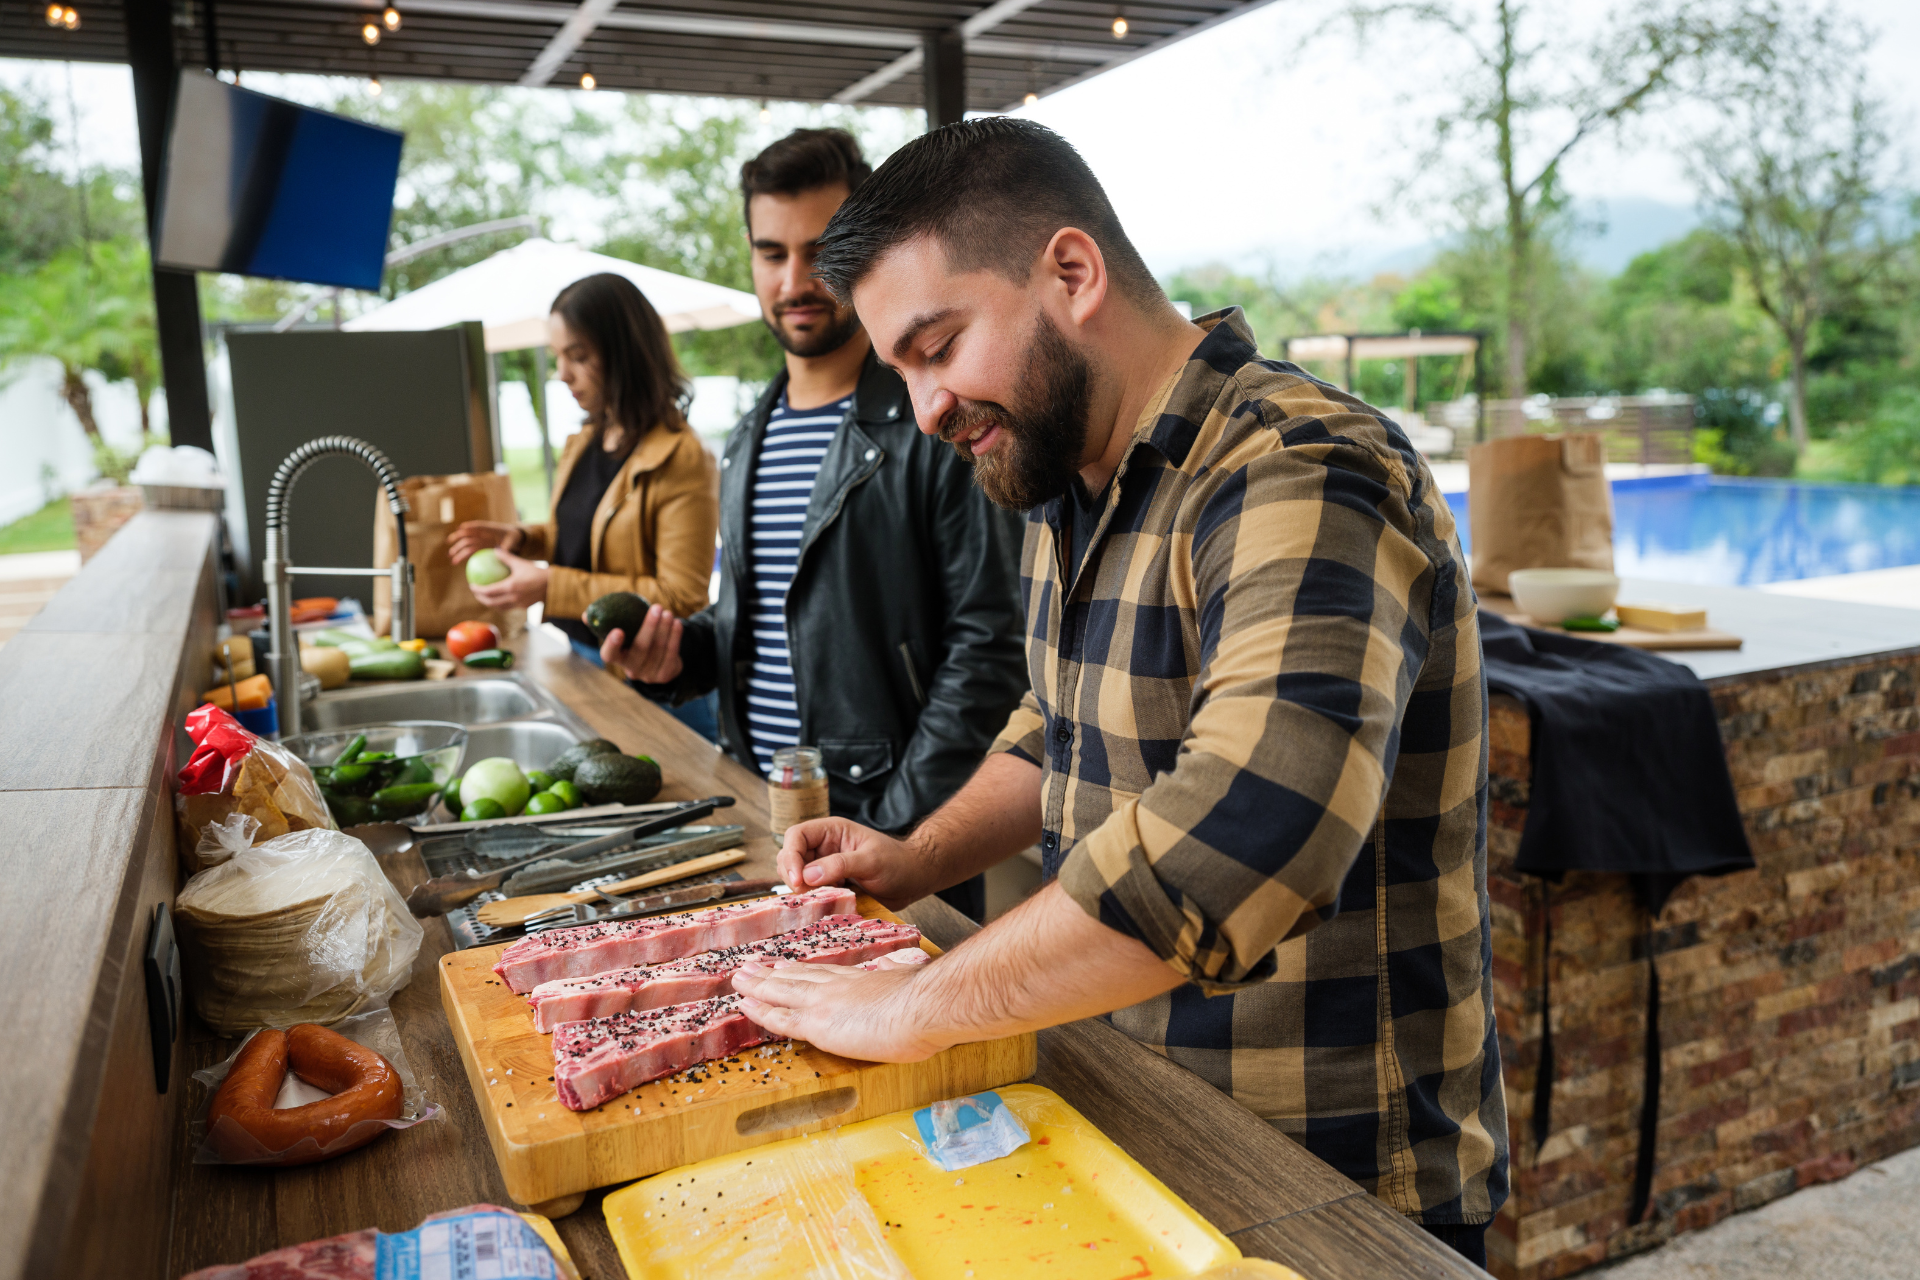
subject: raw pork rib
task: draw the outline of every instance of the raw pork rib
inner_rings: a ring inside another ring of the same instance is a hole
[[[742,997],[736,993],[678,1005],[560,1024],[553,1036],[556,1090],[561,1104],[577,1112],[591,1109],[633,1088],[704,1062],[730,1056],[739,1051],[780,1037],[748,1019],[738,1008]],[[853,967],[866,971],[926,962],[925,952],[915,948],[895,952]]]
[[[829,915],[852,913],[856,895],[850,890],[836,886],[638,921],[618,921],[540,933],[510,945],[493,969],[515,994],[528,994],[539,984],[560,979],[585,977],[615,969],[658,964],[708,951],[760,940],[812,924]]]
[[[585,978],[572,978],[542,983],[531,992],[536,1030],[547,1034],[563,1023],[690,1002],[731,992],[731,976],[742,964],[755,960],[770,964],[781,960],[844,965],[855,964],[919,943],[919,931],[913,926],[848,914],[830,916],[810,926],[767,939],[695,955],[665,964],[609,971]]]

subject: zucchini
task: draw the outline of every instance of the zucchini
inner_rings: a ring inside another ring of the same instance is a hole
[[[353,679],[414,680],[425,678],[425,658],[417,652],[395,646],[386,649],[350,654],[350,671]]]

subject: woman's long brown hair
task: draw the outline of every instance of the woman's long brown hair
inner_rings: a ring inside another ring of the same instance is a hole
[[[643,293],[627,277],[601,272],[570,284],[557,295],[550,309],[600,355],[603,383],[603,410],[588,422],[596,448],[610,423],[627,428],[624,453],[657,424],[681,422],[690,386],[672,348],[665,325]]]

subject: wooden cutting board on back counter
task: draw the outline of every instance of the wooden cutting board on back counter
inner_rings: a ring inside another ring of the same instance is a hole
[[[1540,623],[1521,611],[1512,597],[1488,592],[1480,596],[1480,606],[1515,624],[1583,639],[1643,649],[1673,651],[1740,650],[1744,642],[1742,637],[1710,627],[1684,631],[1661,631],[1624,625],[1612,632],[1570,631],[1556,624]]]
[[[443,1002],[508,1192],[519,1202],[553,1218],[573,1212],[585,1192],[745,1148],[1024,1080],[1036,1069],[1036,1040],[1031,1034],[953,1047],[919,1063],[877,1064],[842,1058],[805,1044],[781,1041],[742,1051],[724,1073],[712,1063],[696,1085],[671,1077],[640,1086],[589,1112],[572,1112],[560,1104],[554,1087],[551,1036],[535,1031],[530,1004],[500,982],[491,969],[507,944],[452,952],[439,962]],[[860,894],[856,910],[867,917],[899,920],[874,900]],[[940,948],[923,939],[921,948],[936,956]]]

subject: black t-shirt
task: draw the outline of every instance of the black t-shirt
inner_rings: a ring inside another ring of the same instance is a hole
[[[554,513],[555,530],[550,564],[589,572],[593,570],[591,546],[594,515],[606,491],[625,463],[628,452],[612,453],[591,442],[574,466]],[[550,617],[552,621],[571,637],[589,643],[595,643],[592,631],[577,618]]]
[[[1097,494],[1090,494],[1080,476],[1076,475],[1071,479],[1066,502],[1062,504],[1062,513],[1069,527],[1068,581],[1075,579],[1087,553],[1091,540],[1107,501],[1112,481]]]

